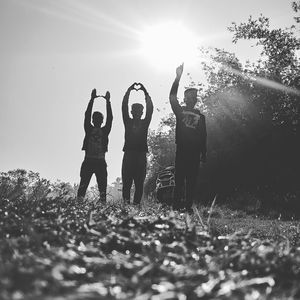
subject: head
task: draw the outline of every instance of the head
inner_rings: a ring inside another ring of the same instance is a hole
[[[101,126],[103,122],[103,114],[101,112],[97,111],[95,111],[92,116],[92,121],[94,126],[97,127],[101,127]]]
[[[198,90],[195,88],[189,88],[184,91],[184,101],[187,107],[190,108],[194,108],[194,107],[197,102],[197,94]]]
[[[141,119],[143,112],[143,108],[144,108],[142,104],[138,103],[134,103],[133,105],[132,103],[131,109],[131,113],[133,117],[133,119]]]

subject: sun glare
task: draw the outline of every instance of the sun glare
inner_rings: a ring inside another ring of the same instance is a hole
[[[159,68],[167,68],[179,64],[183,62],[187,63],[195,60],[197,56],[197,50],[198,42],[197,37],[180,23],[170,22],[149,27],[144,30],[141,35],[141,44],[142,42],[141,52],[149,62]]]

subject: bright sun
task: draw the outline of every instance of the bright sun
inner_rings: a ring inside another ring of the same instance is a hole
[[[183,62],[191,62],[195,60],[197,56],[197,52],[198,40],[196,36],[181,24],[177,22],[170,22],[148,27],[141,35],[141,39],[142,45],[141,52],[151,64],[153,64],[159,68],[167,68],[175,66]]]

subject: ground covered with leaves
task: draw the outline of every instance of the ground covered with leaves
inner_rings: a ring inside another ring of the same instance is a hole
[[[0,199],[0,299],[14,299],[147,299],[283,299],[300,298],[300,248],[294,234],[292,239],[284,236],[284,229],[277,239],[270,235],[260,236],[255,233],[239,230],[250,220],[244,217],[232,214],[232,218],[226,218],[216,209],[214,214],[203,209],[195,209],[194,214],[190,215],[171,211],[154,202],[146,204],[140,208],[111,202],[98,207],[85,203],[78,203],[74,198],[47,198],[29,202],[21,199],[14,200]],[[286,228],[295,227],[298,233],[299,225],[287,223]],[[239,228],[235,229],[233,220],[238,220]],[[255,228],[255,220],[252,216],[252,221]],[[274,229],[269,227],[266,231]]]

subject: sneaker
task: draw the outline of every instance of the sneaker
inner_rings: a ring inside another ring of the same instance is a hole
[[[172,206],[173,210],[180,210],[184,208],[184,205],[181,203],[175,202],[175,204],[174,202]]]
[[[130,200],[128,199],[123,199],[124,206],[125,205],[129,205],[130,204]]]
[[[141,203],[133,202],[132,206],[138,209],[142,208],[141,207]]]
[[[84,196],[77,196],[77,201],[82,203],[83,201],[84,203]]]
[[[193,214],[193,212],[194,212],[192,207],[186,207],[185,210],[188,214]]]
[[[98,203],[105,204],[106,202],[106,198],[101,198],[96,202]]]

